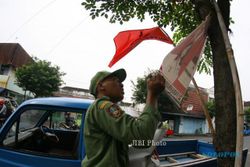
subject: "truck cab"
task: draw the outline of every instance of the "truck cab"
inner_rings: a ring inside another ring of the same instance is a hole
[[[84,117],[88,107],[92,102],[92,100],[87,100],[71,98],[41,98],[29,100],[20,105],[17,109],[8,119],[0,130],[0,166],[2,167],[6,166],[10,167],[31,166],[41,167],[50,166],[58,166],[62,167],[66,166],[77,167],[81,167],[81,162],[85,155],[85,151],[83,141],[83,127]]]

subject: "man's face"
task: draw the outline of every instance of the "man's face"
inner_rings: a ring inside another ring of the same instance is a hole
[[[122,100],[124,96],[124,92],[123,85],[119,80],[117,77],[112,76],[107,78],[102,81],[101,81],[100,85],[104,95],[109,97],[111,100],[111,101],[116,103],[117,102]]]

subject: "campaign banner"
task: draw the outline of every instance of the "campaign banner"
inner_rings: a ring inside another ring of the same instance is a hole
[[[165,57],[161,66],[161,70],[166,81],[165,90],[170,97],[174,102],[180,106],[181,102],[182,101],[188,87],[197,68],[198,63],[203,52],[204,47],[206,42],[207,30],[209,19],[206,19],[193,31],[184,39]]]

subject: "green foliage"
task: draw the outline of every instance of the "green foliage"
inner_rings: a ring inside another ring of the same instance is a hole
[[[141,77],[138,77],[136,81],[136,82],[135,84],[132,80],[131,83],[132,81],[132,88],[133,86],[132,92],[133,90],[132,100],[135,101],[133,102],[138,104],[141,103],[145,103],[147,95],[147,83],[146,81],[148,76],[150,72],[150,70],[148,70],[148,72],[143,75],[145,76]]]
[[[132,80],[133,90],[132,100],[137,104],[144,103],[145,103],[147,95],[147,81],[146,83],[148,76],[154,71],[152,70],[148,70],[144,75],[143,77],[138,77],[136,82],[135,84]],[[158,99],[158,107],[160,111],[168,111],[173,112],[177,110],[178,110],[171,101],[167,95],[166,95],[165,92],[161,93]]]
[[[145,79],[137,77],[139,78],[137,78],[137,82],[136,84],[132,81],[131,80],[133,87],[133,91],[132,100],[136,103],[145,103],[146,99],[146,92],[147,92]]]
[[[66,74],[61,72],[60,73],[60,68],[57,66],[52,66],[50,62],[44,60],[40,60],[36,58],[34,58],[34,62],[31,63],[23,66],[17,69],[15,74],[16,76],[16,84],[20,87],[27,91],[27,90],[33,93],[36,97],[40,97],[51,96],[53,92],[58,90],[59,88],[63,83],[61,77]]]
[[[215,103],[213,99],[212,101],[209,101],[206,105],[207,108],[209,112],[210,117],[213,118],[215,115],[216,111],[215,107]]]
[[[250,122],[250,108],[249,108],[245,110],[246,120],[249,124]]]

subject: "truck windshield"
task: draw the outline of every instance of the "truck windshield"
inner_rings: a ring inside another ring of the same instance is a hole
[[[31,128],[35,127],[35,126],[44,114],[47,111],[45,110],[38,110],[34,109],[32,110],[28,110],[23,113],[20,117],[20,121],[19,130],[21,132]]]

